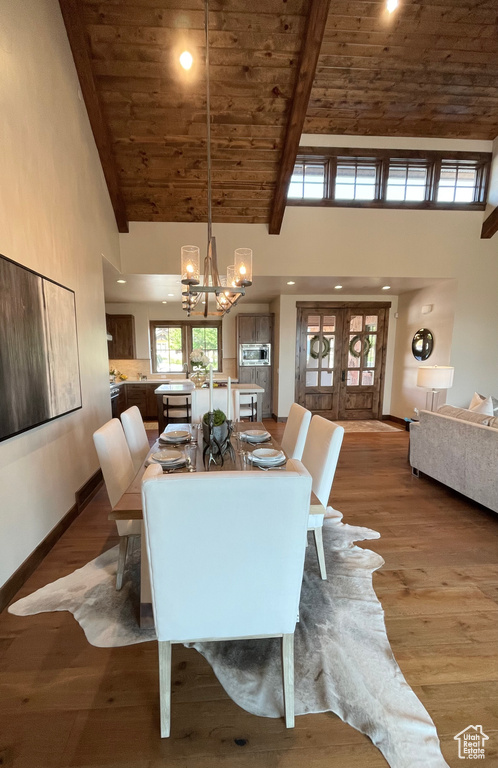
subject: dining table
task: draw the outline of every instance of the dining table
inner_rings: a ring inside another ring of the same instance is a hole
[[[159,438],[154,442],[144,463],[129,486],[108,515],[110,520],[143,520],[141,488],[143,475],[148,465],[154,461],[151,457],[160,450],[168,446],[183,453],[187,444],[197,446],[194,460],[190,468],[186,465],[165,471],[171,473],[188,475],[192,471],[206,471],[203,455],[204,444],[201,429],[191,424],[168,424],[163,433],[189,432],[188,443],[170,443],[166,446]],[[251,442],[244,437],[248,429],[266,431],[264,424],[257,422],[235,422],[233,426],[231,438],[232,450],[224,455],[223,464],[209,463],[209,471],[245,471],[249,472],[270,471],[285,471],[285,463],[277,467],[262,468],[251,461],[250,454],[259,447],[282,449],[277,440],[269,434],[264,442]],[[154,627],[148,558],[145,543],[145,536],[141,534],[140,593],[140,607],[139,616],[140,628]]]

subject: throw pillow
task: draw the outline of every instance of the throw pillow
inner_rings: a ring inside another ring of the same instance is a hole
[[[468,407],[469,410],[473,410],[475,407],[480,405],[482,401],[486,399],[485,397],[476,392],[474,392],[472,399],[469,406]]]
[[[480,400],[480,402],[469,409],[475,413],[484,414],[493,417],[494,415],[492,398],[491,396],[483,400]]]
[[[480,394],[475,391],[468,409],[473,410],[475,406],[479,405],[483,401],[487,400],[486,396]],[[492,403],[493,409],[493,413],[495,417],[498,417],[498,398],[491,396]]]

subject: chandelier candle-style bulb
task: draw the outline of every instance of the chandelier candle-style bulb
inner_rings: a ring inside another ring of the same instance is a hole
[[[239,248],[235,250],[235,260],[234,264],[235,282],[236,286],[241,287],[247,287],[252,285],[252,249],[246,248]]]
[[[235,287],[236,287],[235,278],[235,265],[229,265],[227,268],[227,273],[226,284],[228,288]]]
[[[200,249],[196,246],[189,245],[181,247],[181,282],[185,285],[198,285],[200,277]]]

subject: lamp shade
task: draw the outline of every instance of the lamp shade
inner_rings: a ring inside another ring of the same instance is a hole
[[[417,382],[417,386],[435,390],[452,388],[451,387],[453,383],[454,367],[446,366],[420,366],[418,369]]]

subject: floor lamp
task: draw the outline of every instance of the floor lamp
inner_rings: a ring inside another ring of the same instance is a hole
[[[417,386],[428,389],[426,396],[426,410],[435,411],[438,406],[439,391],[450,388],[453,383],[454,367],[446,366],[420,366],[418,369],[417,382]]]

